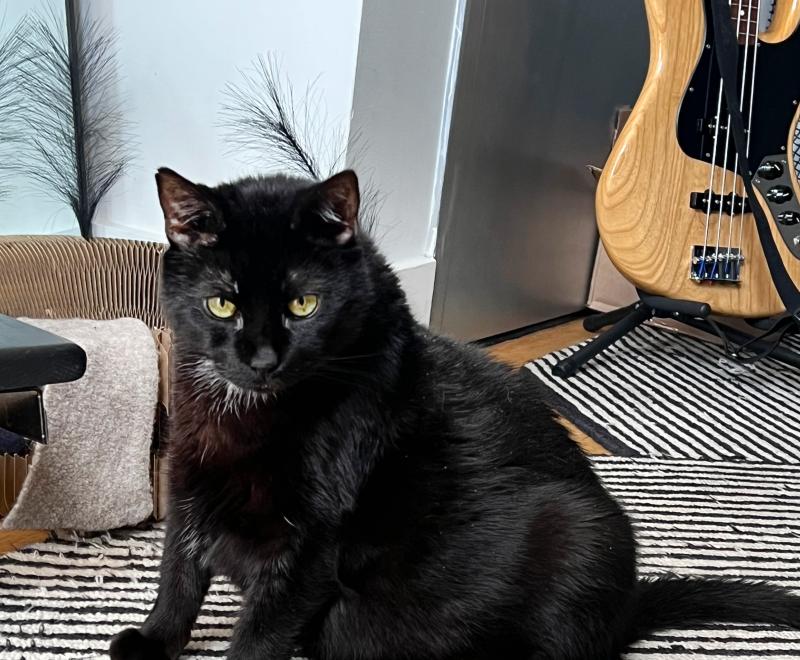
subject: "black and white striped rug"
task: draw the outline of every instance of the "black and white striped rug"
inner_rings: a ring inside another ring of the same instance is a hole
[[[740,366],[725,359],[719,347],[701,340],[662,329],[642,326],[591,361],[575,376],[565,379],[552,375],[552,368],[558,360],[574,353],[582,344],[549,354],[525,365],[545,386],[542,391],[554,408],[615,455],[800,464],[800,370],[772,360],[766,360],[751,366]],[[800,341],[786,344],[800,350]]]
[[[768,580],[800,591],[800,468],[791,465],[646,459],[596,458],[595,467],[612,493],[619,497],[635,521],[641,548],[641,574],[650,575],[671,572],[685,575],[737,577]],[[47,542],[0,558],[0,641],[0,660],[103,657],[109,638],[121,628],[140,624],[155,599],[162,531],[159,527],[76,542]],[[694,658],[718,660],[735,656],[741,660],[769,657],[773,660],[800,657],[800,632],[763,626],[711,625],[676,631],[663,631],[633,645],[627,660]],[[239,605],[239,596],[229,584],[216,581],[196,627],[187,658],[223,657]]]

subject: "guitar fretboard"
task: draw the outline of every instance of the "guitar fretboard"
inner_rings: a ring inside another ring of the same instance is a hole
[[[747,42],[754,45],[758,33],[768,29],[771,21],[775,0],[731,0],[730,8],[734,29],[738,29],[739,42],[742,46]]]

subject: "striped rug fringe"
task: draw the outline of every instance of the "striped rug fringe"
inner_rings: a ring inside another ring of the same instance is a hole
[[[648,576],[670,573],[699,576],[762,579],[800,591],[800,467],[789,465],[640,458],[598,458],[593,464],[610,491],[620,499],[634,520],[641,548],[641,575]],[[0,641],[0,660],[39,660],[105,657],[109,638],[123,627],[140,625],[153,603],[156,595],[163,528],[158,526],[149,529],[118,533],[79,542],[50,541],[0,558]],[[743,660],[800,658],[800,632],[756,625],[711,625],[680,630],[661,631],[635,644],[625,658],[629,660],[690,658],[713,660],[734,657]],[[229,583],[218,579],[213,585],[195,629],[186,658],[222,658],[240,605],[239,593]]]

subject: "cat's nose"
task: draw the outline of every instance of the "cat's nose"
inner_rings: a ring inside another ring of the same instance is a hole
[[[272,347],[268,346],[260,346],[250,359],[250,365],[253,369],[260,370],[266,370],[271,371],[278,365],[278,356]]]

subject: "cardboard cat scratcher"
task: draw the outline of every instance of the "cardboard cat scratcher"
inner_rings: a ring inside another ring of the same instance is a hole
[[[168,392],[170,337],[162,315],[158,299],[159,277],[161,258],[167,246],[159,243],[99,238],[90,240],[69,236],[0,236],[0,313],[16,317],[43,318],[80,318],[104,320],[127,317],[140,319],[151,328],[159,352],[159,409],[153,435],[152,481],[155,514],[159,519],[164,516],[166,493],[164,486],[165,468],[162,453],[166,429],[165,420],[169,410]],[[27,475],[30,458],[0,454],[0,517],[6,515],[13,505]]]

